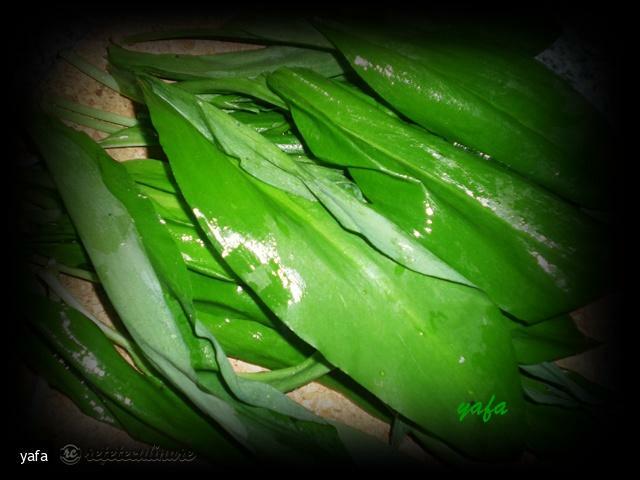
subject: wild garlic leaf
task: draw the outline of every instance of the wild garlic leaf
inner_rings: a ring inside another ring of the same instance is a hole
[[[468,454],[488,458],[503,456],[518,450],[522,440],[522,393],[508,331],[502,322],[499,312],[481,292],[458,284],[415,273],[382,255],[358,236],[345,231],[321,205],[272,187],[248,174],[212,140],[212,134],[201,133],[202,121],[192,115],[183,95],[172,95],[175,88],[145,78],[143,84],[152,119],[179,186],[209,241],[232,269],[288,327],[306,342],[321,352],[326,359],[402,414]],[[510,404],[510,414],[487,424],[459,423],[455,406],[469,398],[470,389],[475,397],[487,400],[493,395]],[[217,178],[216,189],[206,188],[211,178]],[[425,408],[423,392],[429,392],[429,408]]]
[[[124,167],[106,156],[100,148],[86,136],[41,117],[36,117],[31,125],[32,136],[40,148],[103,285],[129,332],[153,366],[200,409],[226,429],[235,439],[252,450],[278,458],[285,458],[291,455],[312,459],[318,455],[339,454],[341,447],[332,427],[322,426],[321,419],[314,419],[299,406],[288,407],[289,400],[269,385],[258,383],[248,385],[237,380],[224,353],[213,337],[199,324],[193,308],[187,271],[171,238],[158,221],[148,200],[140,196]],[[287,410],[283,413],[248,405],[233,395],[273,408]],[[201,369],[216,362],[219,374]],[[236,391],[234,395],[229,393],[228,387]],[[298,418],[288,417],[293,412]]]
[[[321,167],[317,166],[311,170],[306,169],[305,164],[296,162],[256,132],[245,126],[237,123],[225,113],[199,101],[205,119],[216,140],[228,154],[240,159],[242,167],[252,166],[248,171],[256,177],[273,185],[268,174],[263,172],[283,170],[292,181],[298,182],[329,210],[347,230],[361,234],[383,253],[399,263],[423,274],[469,285],[468,281],[405,233],[385,217],[376,212],[325,175],[312,175],[313,171],[317,172]],[[258,172],[254,165],[259,165],[262,170]]]

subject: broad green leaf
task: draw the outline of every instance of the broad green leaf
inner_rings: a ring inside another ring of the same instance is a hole
[[[188,267],[209,276],[192,273],[190,278],[195,306],[198,316],[206,327],[212,331],[230,356],[269,368],[281,369],[299,364],[314,350],[303,342],[277,320],[246,286],[241,286],[233,278],[220,278],[227,272],[218,270],[221,264],[216,264],[213,271],[209,268],[201,268],[192,257],[187,263]],[[339,372],[333,372],[328,376],[320,378],[319,382],[340,392],[371,414],[385,421],[389,418],[383,406],[350,379]],[[165,163],[151,160],[126,162],[129,170],[138,179],[154,180],[160,188],[173,189],[173,184]],[[70,259],[59,253],[58,244],[52,244],[52,249],[42,253],[48,258],[55,260],[54,268],[58,271],[94,282],[100,282],[93,272],[70,267]],[[84,262],[78,266],[85,269],[90,268],[90,262],[78,240],[69,245]],[[49,260],[45,259],[40,265],[46,266]]]
[[[282,115],[272,112],[248,112],[241,110],[232,111],[234,117],[263,134],[274,144],[287,153],[304,153],[304,149],[299,140],[294,134],[288,133],[291,127]],[[108,136],[98,142],[104,148],[118,148],[158,146],[157,133],[146,126],[135,126],[112,131]],[[220,108],[229,107],[225,101]]]
[[[165,226],[180,251],[183,260],[190,270],[206,275],[213,278],[228,282],[234,282],[234,277],[219,256],[209,245],[205,243],[205,237],[199,226],[186,226],[174,223],[170,221],[166,221]]]
[[[402,231],[396,226],[325,175],[314,175],[321,167],[307,169],[305,163],[298,163],[251,129],[239,125],[227,114],[208,105],[200,103],[205,118],[214,136],[226,153],[239,159],[243,168],[256,177],[262,180],[266,177],[265,172],[281,169],[304,185],[346,229],[362,235],[383,253],[399,263],[421,273],[469,285],[468,281]],[[246,168],[250,165],[261,165],[261,171]],[[272,181],[265,182],[275,186]],[[308,195],[300,195],[307,199]],[[346,177],[343,183],[347,183]]]
[[[134,184],[122,166],[108,157],[87,137],[41,117],[36,117],[30,126],[34,139],[40,148],[106,292],[135,342],[155,368],[207,415],[214,419],[238,441],[259,455],[282,459],[291,457],[311,459],[330,454],[340,456],[341,448],[334,429],[266,384],[237,378],[216,339],[196,320],[191,303],[190,286],[186,269],[169,235],[155,217],[152,205],[138,194]],[[217,364],[220,373],[196,371]]]
[[[110,62],[107,66],[108,70],[118,87],[116,91],[122,95],[143,106],[143,98],[142,93],[137,83],[135,75],[131,72],[123,68],[119,68]],[[146,113],[145,108],[140,108],[141,113]]]
[[[280,322],[256,296],[248,287],[241,285],[237,280],[227,281],[195,273],[189,275],[193,290],[193,298],[200,309],[222,316],[233,313],[233,317],[257,322],[269,327],[274,328],[281,326]]]
[[[315,198],[300,179],[280,168],[276,169],[272,168],[270,162],[263,158],[245,158],[241,165],[245,170],[267,183],[290,193],[301,196],[310,200],[314,200]],[[194,121],[195,128],[208,139],[213,140],[213,136],[210,131],[205,118],[202,117],[201,110],[194,96],[179,89],[170,87],[169,89],[158,89],[158,94],[170,96],[174,105],[182,112]],[[242,127],[242,123],[230,117],[235,127]],[[261,136],[258,141],[262,142],[266,141]]]
[[[382,256],[359,237],[345,231],[321,205],[276,189],[246,174],[234,159],[225,155],[202,129],[203,121],[185,98],[157,82],[146,80],[143,84],[152,119],[181,190],[208,238],[229,265],[278,317],[305,341],[320,351],[329,362],[341,369],[393,408],[472,456],[487,458],[509,455],[521,447],[522,395],[509,334],[501,320],[499,311],[477,290],[415,273]],[[510,405],[510,413],[486,424],[472,420],[461,424],[456,413],[457,404],[472,397],[486,400],[493,394]],[[206,188],[212,178],[216,178],[216,189]]]
[[[607,172],[604,156],[609,149],[608,126],[592,105],[566,82],[532,57],[475,42],[440,36],[417,38],[396,32],[383,34],[369,27],[324,23],[321,29],[347,59],[355,72],[378,94],[404,115],[435,134],[485,153],[524,176],[572,202],[596,208],[608,208],[608,193],[603,186]]]
[[[187,227],[193,227],[194,222],[192,215],[182,197],[176,193],[172,193],[142,184],[137,186],[141,196],[148,199],[152,202],[157,213],[164,221],[169,221],[173,223]]]
[[[486,292],[500,307],[520,319],[532,323],[572,310],[603,293],[604,268],[607,259],[606,232],[579,210],[499,165],[456,147],[424,130],[388,115],[328,80],[309,71],[283,69],[269,76],[269,85],[290,104],[295,123],[312,153],[322,160],[348,169],[374,209],[391,220],[405,232]]]
[[[227,272],[217,270],[222,264],[218,264],[214,270],[207,269],[203,272],[210,277],[194,273],[190,274],[193,296],[198,316],[206,327],[212,331],[230,356],[269,368],[280,369],[299,364],[314,351],[281,323],[248,288],[237,283],[237,279],[227,278],[217,279]],[[320,377],[319,382],[340,392],[371,414],[386,421],[388,417],[383,406],[350,379],[339,372],[333,372],[328,376]],[[167,163],[152,160],[128,161],[123,164],[135,179],[175,193],[175,187]],[[52,244],[48,257],[55,260],[54,268],[59,271],[95,282],[100,282],[91,271],[74,269],[69,266],[75,264],[62,262],[69,259],[58,254],[57,244]],[[78,240],[71,246],[84,262],[76,266],[91,269],[90,262]],[[40,183],[55,189],[47,173],[43,172]],[[195,266],[193,258],[187,264],[192,270]],[[47,266],[46,257],[40,265]],[[52,196],[58,194],[51,189]]]

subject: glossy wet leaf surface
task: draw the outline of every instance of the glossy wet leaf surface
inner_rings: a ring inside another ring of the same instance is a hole
[[[291,106],[295,122],[312,152],[321,159],[350,169],[352,176],[377,210],[390,218],[418,241],[484,290],[502,308],[524,320],[537,321],[574,308],[597,295],[604,287],[595,285],[607,257],[605,234],[597,224],[577,209],[500,167],[451,145],[439,138],[398,119],[394,119],[330,81],[307,70],[282,70],[273,74],[268,82]]]
[[[422,40],[410,39],[401,35],[381,35],[369,28],[351,28],[335,24],[324,24],[322,29],[349,61],[353,69],[380,95],[405,115],[431,131],[487,154],[556,193],[578,203],[596,208],[605,206],[608,191],[601,189],[606,168],[602,158],[608,127],[593,107],[566,83],[533,58],[499,49],[450,38],[424,36]]]
[[[476,290],[414,273],[385,258],[357,237],[347,232],[318,204],[283,192],[251,178],[239,168],[237,161],[227,156],[200,133],[202,120],[180,112],[191,112],[181,100],[174,109],[168,89],[162,90],[162,96],[155,94],[159,84],[148,82],[145,89],[153,121],[169,159],[177,182],[212,244],[231,267],[280,318],[302,338],[322,352],[327,359],[398,410],[472,455],[504,455],[519,444],[520,405],[521,399],[513,354],[500,320],[500,314],[483,295]],[[462,427],[452,406],[469,397],[488,397],[493,393],[513,404],[513,415],[487,425],[470,422]],[[203,184],[216,176],[219,188],[205,195]],[[450,369],[456,370],[455,382],[436,373]],[[496,382],[496,367],[501,369],[500,382]],[[427,405],[424,392],[430,392]],[[380,351],[389,352],[383,358]]]

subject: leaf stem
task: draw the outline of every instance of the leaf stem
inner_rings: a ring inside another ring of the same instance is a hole
[[[46,111],[62,120],[66,120],[82,126],[88,127],[101,132],[111,134],[121,130],[121,126],[72,111],[54,104],[45,104],[43,106]]]
[[[95,66],[74,52],[70,51],[59,52],[60,57],[64,59],[83,73],[119,93],[121,93],[120,88],[115,78],[103,70]]]
[[[55,268],[58,272],[77,278],[95,283],[100,283],[100,280],[94,272],[78,268],[71,267],[64,265],[60,264],[56,264]],[[32,259],[33,263],[40,267],[46,267],[50,265],[50,262],[44,257],[38,255],[34,255]]]
[[[51,103],[62,108],[100,120],[108,122],[125,127],[130,127],[140,124],[136,118],[121,115],[100,109],[91,107],[57,96],[53,96],[51,99]]]
[[[335,368],[326,361],[320,352],[316,351],[314,354],[299,364],[291,367],[271,371],[252,373],[238,373],[238,376],[247,379],[268,383],[277,389],[283,392],[288,392],[296,389],[325,375]]]

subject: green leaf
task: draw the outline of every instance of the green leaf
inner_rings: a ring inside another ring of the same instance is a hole
[[[252,78],[223,78],[184,81],[177,84],[177,86],[191,93],[197,94],[210,93],[237,93],[250,96],[256,99],[261,100],[269,104],[282,108],[286,108],[285,103],[266,86],[266,75],[259,75]]]
[[[333,23],[323,25],[321,29],[347,59],[356,73],[377,93],[399,111],[423,127],[453,142],[457,142],[484,153],[555,193],[579,204],[598,208],[608,204],[610,199],[603,183],[607,171],[603,156],[609,149],[608,126],[593,106],[567,83],[532,57],[475,41],[457,39],[455,35],[417,38],[401,34],[383,34],[373,29]]]
[[[514,321],[506,320],[511,324],[514,347],[519,365],[529,365],[553,361],[581,353],[595,346],[595,342],[584,335],[578,330],[570,315],[562,315],[530,326],[519,325]]]
[[[329,362],[341,369],[389,405],[428,430],[433,431],[472,456],[487,458],[509,455],[521,445],[521,390],[509,334],[501,320],[499,311],[477,290],[415,273],[382,256],[357,236],[347,232],[318,204],[272,187],[246,174],[234,159],[225,155],[202,129],[202,120],[178,91],[149,79],[142,83],[154,125],[181,190],[208,238],[228,264],[280,319],[305,341],[320,351]],[[470,397],[487,399],[493,394],[510,405],[510,414],[489,423],[458,422],[456,406]],[[217,179],[215,190],[208,187],[211,177]]]
[[[145,376],[138,372],[124,360],[95,324],[75,310],[53,302],[32,293],[29,297],[28,317],[30,321],[65,364],[72,368],[89,387],[110,404],[107,411],[101,413],[99,404],[93,405],[89,399],[89,405],[96,414],[114,412],[112,406],[116,405],[130,416],[138,420],[135,424],[128,422],[123,427],[135,427],[127,431],[135,437],[145,441],[150,430],[161,433],[214,459],[242,459],[246,454],[213,426],[165,382],[159,378]],[[37,349],[26,352],[29,358],[35,360],[43,353],[37,343],[31,346]],[[40,364],[50,371],[53,366]]]
[[[529,375],[546,383],[550,387],[554,385],[566,392],[576,400],[584,404],[591,405],[602,404],[605,400],[602,389],[597,388],[576,373],[565,370],[552,363],[544,362],[542,364],[522,366],[520,368]]]
[[[397,224],[402,230],[482,289],[504,310],[529,323],[540,321],[578,307],[602,294],[607,259],[606,234],[594,221],[574,207],[498,165],[454,146],[422,129],[393,118],[331,81],[306,70],[283,69],[269,76],[269,85],[290,104],[295,123],[312,153],[325,162],[347,168],[375,210]]]
[[[526,395],[529,399],[538,404],[547,405],[558,406],[570,408],[578,408],[582,405],[570,395],[562,390],[548,383],[542,382],[523,375],[522,378],[523,388]]]
[[[209,105],[200,103],[204,116],[215,138],[228,154],[240,159],[242,167],[256,177],[271,185],[278,186],[264,172],[268,172],[281,170],[288,173],[293,182],[300,182],[300,190],[283,189],[309,199],[307,188],[346,229],[362,235],[383,253],[399,263],[421,273],[468,285],[469,282],[393,224],[325,175],[313,175],[320,169],[327,169],[318,166],[308,170],[303,163],[298,163],[271,144],[259,134],[235,122],[231,117]],[[260,165],[260,171],[254,169],[253,165]]]
[[[178,191],[168,163],[159,160],[147,159],[139,159],[135,160],[129,160],[123,163],[124,166],[138,184],[145,185],[166,192],[176,194]]]
[[[263,112],[258,114],[254,114],[243,112],[228,112],[235,119],[251,127],[256,131],[262,134],[268,133],[274,136],[279,134],[283,134],[287,132],[291,129],[291,123],[283,114],[271,111],[273,112]]]
[[[120,88],[117,81],[105,71],[95,66],[82,57],[72,51],[64,51],[59,53],[60,57],[68,62],[82,72],[99,82],[117,92],[120,92]]]
[[[202,232],[199,226],[187,226],[166,221],[165,225],[180,252],[183,260],[189,269],[215,279],[219,279],[226,282],[234,282],[235,278],[216,252],[205,241],[206,236]]]
[[[227,111],[247,112],[250,113],[257,114],[264,111],[270,111],[271,108],[252,100],[248,97],[234,94],[199,94],[198,98]]]
[[[283,134],[273,134],[270,132],[265,132],[263,135],[283,152],[292,155],[306,155],[308,153],[304,146],[296,135],[291,133],[282,135]]]
[[[305,19],[279,16],[265,19],[263,15],[250,14],[235,18],[221,26],[216,28],[175,29],[156,32],[149,32],[128,36],[123,41],[127,43],[134,43],[165,39],[184,38],[208,38],[226,40],[241,41],[245,43],[272,44],[279,44],[328,49],[332,48],[331,44]]]
[[[187,260],[187,267],[210,276],[192,273],[190,277],[197,316],[210,331],[218,338],[226,353],[233,357],[269,368],[281,369],[299,364],[313,352],[312,348],[303,342],[277,319],[247,287],[238,284],[238,279],[221,278],[228,274],[223,263],[216,263],[213,270],[203,267],[193,258]],[[378,401],[339,371],[319,379],[320,383],[338,391],[377,418],[388,421],[387,413]],[[135,179],[175,193],[176,188],[167,163],[151,160],[134,161],[123,164]],[[100,280],[90,271],[75,269],[67,266],[55,248],[48,255],[55,260],[55,270],[95,282]],[[90,268],[90,262],[78,240],[72,245],[85,262],[80,268]],[[55,187],[45,171],[39,182],[49,187]],[[40,265],[47,266],[46,258]],[[59,244],[50,244],[55,247]]]
[[[258,454],[276,458],[294,457],[311,459],[331,454],[339,456],[342,451],[334,429],[265,383],[238,380],[216,339],[195,318],[190,296],[190,285],[185,267],[169,235],[155,217],[152,205],[138,194],[124,167],[106,156],[99,147],[87,137],[41,117],[35,117],[30,127],[34,139],[40,148],[107,294],[135,342],[155,368],[207,415],[217,422],[238,441]],[[220,374],[196,369],[216,367]]]
[[[110,133],[110,135],[99,141],[100,145],[104,148],[113,148],[136,147],[153,146],[158,145],[157,135],[154,131],[145,126],[138,125],[121,129]]]
[[[94,118],[77,112],[62,108],[57,105],[45,105],[42,106],[48,113],[57,117],[62,120],[74,123],[77,125],[91,128],[97,131],[105,133],[112,134],[119,131],[121,127],[115,124]]]
[[[20,336],[20,349],[25,361],[31,368],[45,379],[49,385],[71,398],[76,405],[84,414],[92,417],[99,421],[109,424],[116,427],[122,428],[101,397],[83,381],[81,376],[71,370],[69,365],[47,345],[43,339],[32,331],[24,329]]]
[[[142,197],[147,198],[152,202],[157,213],[163,220],[192,229],[195,222],[192,215],[182,197],[176,193],[172,193],[142,184],[136,186]]]
[[[343,69],[332,53],[300,48],[276,46],[247,51],[226,53],[214,55],[197,55],[153,54],[133,51],[125,49],[116,45],[111,45],[108,49],[108,57],[110,62],[117,67],[134,72],[143,72],[174,80],[185,80],[211,78],[250,77],[273,71],[283,66],[300,67],[310,68],[325,76],[334,76],[342,73]]]
[[[30,248],[37,254],[43,257],[48,258],[55,259],[57,263],[74,268],[83,269],[88,269],[90,264],[90,260],[81,244],[77,242],[63,243],[38,243],[30,244]]]
[[[196,273],[189,274],[193,290],[193,298],[199,308],[220,316],[228,316],[232,314],[233,318],[249,320],[260,323],[271,328],[277,328],[281,326],[280,322],[246,285],[242,285],[238,280],[227,281]]]
[[[303,361],[296,365],[286,368],[264,372],[250,373],[239,374],[242,378],[255,380],[268,383],[278,390],[285,392],[289,392],[318,379],[324,376],[331,371],[334,367],[327,362],[318,351]]]
[[[139,121],[135,118],[116,114],[115,113],[91,107],[57,96],[53,96],[51,97],[47,97],[47,101],[56,106],[87,116],[100,120],[127,127],[132,127],[138,125]]]
[[[238,313],[228,309],[219,308],[212,313],[206,304],[196,303],[199,318],[203,324],[219,341],[228,355],[253,364],[272,369],[280,369],[290,367],[303,362],[307,356],[314,350],[292,334],[284,335],[275,329],[253,320],[247,319],[243,312]]]
[[[243,168],[253,175],[270,184],[284,190],[311,200],[315,198],[300,179],[282,169],[273,169],[268,160],[261,158],[246,158],[242,165]],[[206,118],[202,117],[200,103],[196,103],[196,98],[192,95],[174,87],[163,88],[159,83],[156,86],[157,94],[163,96],[170,97],[174,105],[191,118],[194,122],[194,126],[207,138],[213,141],[213,136],[207,124]],[[232,117],[228,117],[236,128],[243,124]],[[260,136],[254,140],[265,143],[265,139]]]

